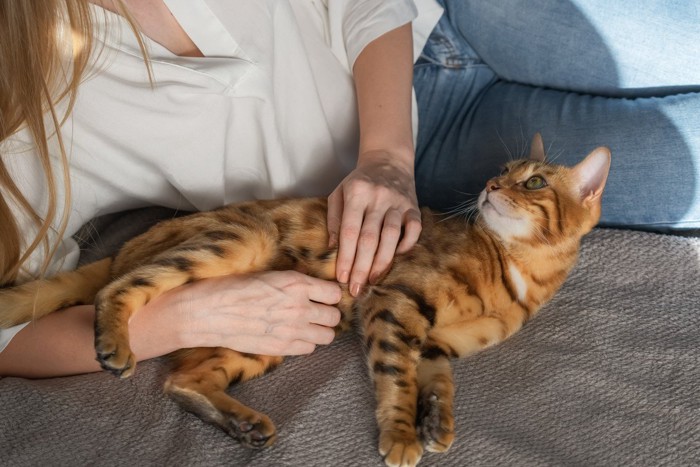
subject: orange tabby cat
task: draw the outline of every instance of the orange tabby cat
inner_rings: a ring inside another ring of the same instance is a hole
[[[424,208],[422,237],[412,250],[395,258],[392,268],[377,284],[369,287],[356,300],[346,294],[340,304],[344,319],[340,326],[345,329],[353,318],[359,320],[366,344],[370,374],[375,383],[380,452],[387,465],[416,465],[424,451],[447,451],[454,439],[452,408],[454,390],[449,359],[464,357],[500,342],[516,332],[559,288],[576,262],[580,240],[599,220],[601,197],[609,169],[610,152],[599,147],[573,168],[545,163],[541,138],[537,134],[532,143],[531,159],[509,162],[501,175],[488,181],[478,200],[478,214],[473,224],[454,218],[444,218]],[[246,202],[163,222],[125,245],[114,260],[103,260],[44,281],[35,281],[0,293],[0,326],[8,326],[47,314],[73,303],[96,303],[95,342],[98,360],[104,368],[123,378],[133,375],[136,362],[130,350],[127,323],[131,313],[166,290],[203,278],[254,271],[295,269],[327,280],[335,277],[335,249],[329,249],[325,220],[327,206],[324,198]],[[269,418],[241,404],[224,392],[229,385],[261,375],[281,362],[283,358],[246,354],[223,348],[196,348],[172,353],[174,366],[165,384],[166,392],[188,410],[218,426],[248,447],[262,448],[274,442],[276,430]]]

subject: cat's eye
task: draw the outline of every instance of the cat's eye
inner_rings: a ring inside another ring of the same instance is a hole
[[[525,183],[525,187],[529,190],[535,190],[543,188],[547,186],[547,183],[543,177],[535,175],[529,178]]]
[[[504,176],[504,175],[508,174],[509,170],[509,168],[505,166],[502,166],[501,169],[500,176]]]

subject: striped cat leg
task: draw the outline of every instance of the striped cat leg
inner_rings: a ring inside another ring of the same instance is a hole
[[[284,358],[245,354],[222,348],[199,348],[175,352],[173,356],[176,366],[167,379],[164,387],[166,393],[182,407],[207,422],[217,426],[247,447],[261,449],[270,445],[276,440],[276,429],[270,418],[244,405],[226,393],[226,388],[230,385],[257,377],[269,371],[281,363]]]
[[[426,450],[432,452],[443,452],[449,449],[454,439],[454,424],[453,409],[454,387],[451,368],[447,353],[428,338],[424,347],[418,369],[418,380],[419,392],[417,425]]]
[[[229,231],[207,231],[158,255],[149,262],[124,275],[107,285],[97,296],[95,302],[95,346],[98,360],[103,368],[122,378],[132,376],[135,366],[135,359],[129,345],[128,320],[134,312],[165,292],[187,283],[206,278],[264,270],[277,253],[276,239],[266,231],[258,231],[249,227],[233,226]]]
[[[500,317],[484,317],[452,323],[446,326],[431,329],[424,345],[418,370],[418,384],[420,389],[418,423],[420,433],[426,450],[433,452],[443,452],[449,449],[454,439],[454,427],[453,408],[454,386],[449,358],[463,358],[499,343],[521,328],[525,315],[521,313],[508,313],[508,319]]]
[[[8,327],[38,319],[52,312],[75,305],[93,303],[96,295],[110,280],[110,266],[112,262],[111,257],[85,265],[75,270],[62,272],[50,278],[28,282],[18,286],[0,289],[0,328]]]
[[[360,304],[371,302],[371,307],[366,308],[363,314],[363,325],[368,353],[370,370],[374,383],[377,402],[376,417],[379,429],[379,451],[388,466],[412,466],[417,464],[423,454],[423,447],[416,430],[417,403],[418,395],[417,370],[421,347],[426,335],[429,324],[419,313],[415,302],[400,292],[385,289],[381,290],[375,288]]]

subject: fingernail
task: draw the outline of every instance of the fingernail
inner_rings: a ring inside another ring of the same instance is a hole
[[[361,284],[357,283],[353,283],[350,287],[350,292],[352,296],[358,296],[361,288]]]
[[[349,272],[347,271],[341,271],[338,277],[339,278],[339,282],[343,283],[347,283],[349,279]]]

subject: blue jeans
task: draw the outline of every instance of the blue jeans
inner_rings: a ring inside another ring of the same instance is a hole
[[[509,159],[527,154],[529,140],[536,131],[542,132],[549,159],[572,166],[597,146],[608,146],[613,153],[612,166],[604,196],[601,225],[660,230],[700,229],[700,16],[692,2],[651,0],[608,2],[601,0],[501,0],[492,3],[479,0],[441,0],[446,10],[415,66],[414,81],[418,103],[419,125],[416,166],[417,189],[421,203],[443,210],[449,209],[482,190],[486,180],[497,173],[498,166]]]

